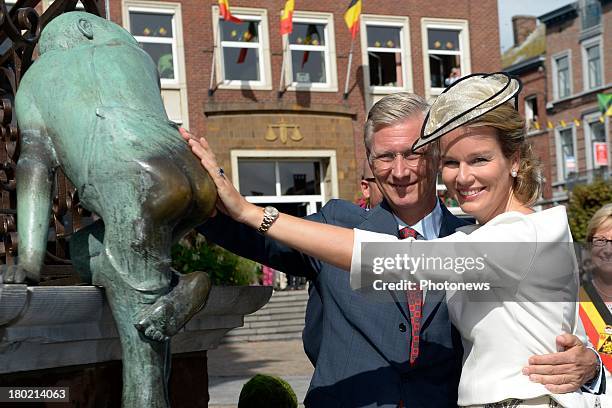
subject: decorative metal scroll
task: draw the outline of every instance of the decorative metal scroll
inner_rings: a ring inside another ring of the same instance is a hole
[[[65,12],[75,10],[78,0],[54,0],[43,13],[43,5],[41,0],[19,0],[13,5],[7,5],[4,0],[0,0],[0,262],[7,264],[16,263],[18,236],[15,225],[17,217],[15,168],[19,156],[20,144],[19,130],[13,110],[15,95],[21,78],[35,58],[36,47],[41,31],[50,20]],[[41,284],[69,284],[78,282],[70,264],[66,238],[81,226],[82,217],[90,215],[80,206],[76,190],[65,177],[62,172],[58,170],[57,175],[55,196],[53,202],[51,228],[47,254]],[[103,0],[80,0],[87,12],[102,16],[104,9]]]

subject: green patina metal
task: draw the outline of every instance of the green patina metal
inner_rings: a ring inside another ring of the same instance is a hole
[[[99,215],[102,220],[76,233],[71,239],[71,253],[76,268],[94,283],[105,287],[121,339],[124,363],[123,407],[168,407],[167,382],[170,338],[206,301],[210,287],[207,275],[202,272],[179,276],[170,269],[170,247],[182,235],[204,220],[213,210],[216,198],[214,185],[179,135],[176,125],[168,120],[161,97],[156,66],[131,35],[118,25],[88,13],[72,12],[61,15],[48,24],[39,39],[40,56],[23,77],[16,98],[16,111],[22,137],[21,153],[17,167],[19,252],[19,268],[30,281],[39,281],[47,240],[54,172],[60,166],[77,189],[83,206]],[[22,279],[19,273],[12,273],[14,282]]]

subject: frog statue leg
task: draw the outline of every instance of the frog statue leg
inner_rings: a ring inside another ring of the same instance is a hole
[[[21,151],[16,170],[18,211],[19,251],[19,261],[17,265],[3,266],[3,279],[5,283],[23,283],[27,281],[35,283],[39,282],[47,245],[54,175],[57,165],[53,149],[47,136],[43,129],[21,129]]]
[[[99,180],[84,188],[81,197],[86,205],[101,216],[104,221],[104,229],[98,223],[74,235],[70,245],[74,263],[80,269],[90,270],[92,283],[104,286],[119,331],[123,354],[123,407],[168,407],[167,383],[169,371],[170,337],[205,303],[210,289],[210,283],[205,272],[196,272],[182,276],[174,275],[170,267],[170,248],[178,234],[204,220],[211,210],[216,196],[209,179],[200,171],[195,175],[188,172],[180,161],[191,152],[170,161],[166,158],[147,159],[146,163],[136,161],[116,174],[109,174],[105,180]],[[152,310],[157,310],[146,327],[136,327]],[[161,304],[163,313],[159,309]]]

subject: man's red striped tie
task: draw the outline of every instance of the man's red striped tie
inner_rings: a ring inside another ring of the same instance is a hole
[[[410,313],[411,333],[410,356],[410,364],[414,365],[419,353],[420,327],[421,321],[422,299],[423,298],[421,289],[417,288],[417,289],[406,291],[408,308]],[[425,239],[417,231],[410,227],[405,227],[399,230],[399,235],[400,239],[414,238],[417,239]]]

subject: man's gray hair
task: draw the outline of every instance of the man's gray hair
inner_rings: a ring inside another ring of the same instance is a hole
[[[367,157],[370,158],[373,134],[378,131],[387,127],[396,125],[410,118],[416,114],[421,113],[425,114],[429,109],[429,105],[424,98],[416,94],[405,92],[401,92],[385,96],[372,106],[368,114],[364,129],[364,141]]]

